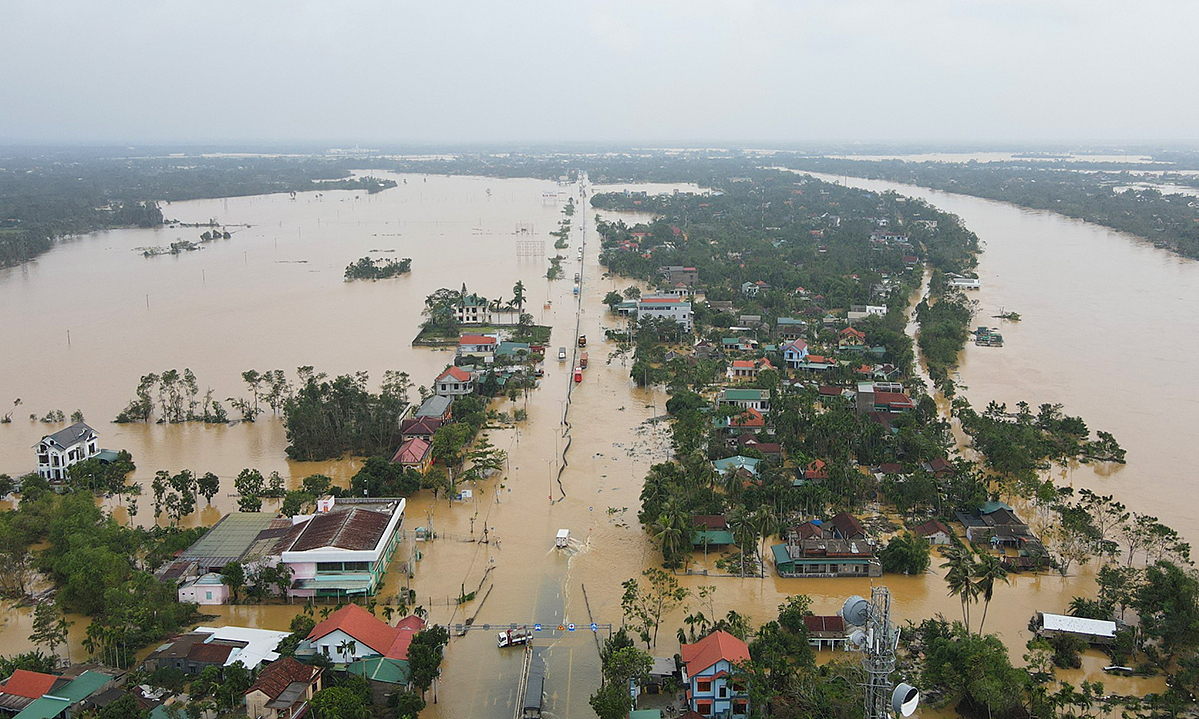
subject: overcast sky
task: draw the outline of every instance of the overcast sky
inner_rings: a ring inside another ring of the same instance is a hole
[[[116,0],[76,2],[3,0],[0,17],[0,141],[129,143],[171,142],[462,143],[589,141],[632,144],[869,142],[1188,141],[1199,140],[1199,3],[1192,0],[818,0],[719,2],[705,0],[525,1],[521,0],[423,1]]]

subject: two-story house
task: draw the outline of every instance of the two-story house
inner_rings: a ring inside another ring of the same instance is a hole
[[[45,437],[36,445],[37,455],[37,473],[48,481],[60,481],[67,478],[67,471],[69,467],[96,456],[100,453],[97,434],[94,429],[81,421]]]
[[[792,369],[799,369],[804,360],[809,356],[808,344],[803,339],[796,339],[782,346],[782,352],[784,360],[787,366]]]
[[[493,355],[498,346],[498,341],[496,337],[485,335],[467,334],[460,337],[457,350],[457,354],[461,356],[466,355],[472,355],[488,357]]]
[[[843,349],[848,347],[861,346],[865,345],[865,333],[852,327],[846,327],[839,332],[838,337],[838,347]]]
[[[683,666],[682,679],[687,688],[686,697],[691,710],[704,717],[728,717],[732,719],[749,716],[749,697],[746,688],[733,680],[732,674],[736,665],[751,659],[746,643],[727,632],[718,630],[713,632],[694,644],[684,644],[680,647]]]
[[[413,469],[424,475],[432,468],[433,458],[431,441],[427,441],[421,437],[412,437],[402,443],[391,460],[393,464],[398,464],[407,469]]]
[[[757,389],[723,388],[717,398],[717,407],[729,404],[745,409],[754,409],[764,414],[770,411],[770,391]]]
[[[247,716],[251,719],[292,719],[306,715],[308,702],[316,692],[321,690],[323,669],[304,664],[291,657],[285,657],[267,666],[245,694]]]
[[[471,374],[455,366],[450,366],[437,377],[434,382],[434,390],[436,395],[454,397],[472,394],[474,390],[474,380]]]

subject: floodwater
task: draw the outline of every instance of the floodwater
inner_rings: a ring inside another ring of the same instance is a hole
[[[30,265],[0,273],[0,334],[10,350],[0,357],[0,402],[23,398],[12,424],[0,426],[0,472],[22,473],[32,467],[32,444],[57,426],[27,421],[28,413],[81,408],[108,447],[130,449],[139,465],[134,481],[148,482],[156,469],[212,471],[228,481],[212,504],[184,521],[209,525],[233,507],[231,479],[244,466],[280,472],[291,484],[320,471],[344,484],[356,469],[356,462],[294,463],[285,459],[286,436],[276,418],[231,426],[109,425],[145,372],[189,366],[217,398],[244,395],[240,372],[311,365],[330,374],[368,370],[377,382],[384,369],[401,369],[426,386],[451,358],[447,352],[412,347],[425,295],[446,285],[510,298],[512,284],[523,279],[534,317],[555,329],[549,345],[573,347],[576,331],[587,335],[590,366],[571,390],[570,365],[549,357],[542,387],[517,402],[530,416],[516,428],[491,430],[491,441],[510,453],[507,473],[478,484],[468,502],[411,498],[405,539],[380,600],[387,603],[409,586],[435,622],[489,627],[452,639],[430,717],[511,717],[516,696],[521,651],[495,648],[494,627],[540,622],[536,644],[547,648],[547,708],[554,717],[591,716],[587,698],[598,684],[598,654],[589,623],[620,626],[620,583],[660,560],[636,521],[641,480],[650,464],[669,457],[666,424],[649,421],[664,414],[665,394],[635,388],[601,331],[618,323],[600,302],[604,294],[631,282],[602,276],[590,207],[579,207],[564,267],[566,278],[581,270],[583,291],[576,301],[569,279],[547,282],[544,257],[518,257],[518,241],[542,240],[549,255],[562,202],[541,199],[557,185],[545,181],[408,175],[399,187],[380,193],[326,192],[176,203],[163,208],[169,218],[251,225],[199,252],[147,259],[131,249],[196,237],[198,228],[112,231],[63,244]],[[1165,367],[1133,389],[1127,377],[1086,386],[1041,384],[1047,371],[1150,361],[1146,354],[1186,357],[1186,324],[1158,337],[1157,344],[1121,342],[1118,312],[1097,312],[1080,328],[1070,318],[1098,254],[1021,263],[996,249],[1013,243],[1044,253],[1045,237],[1030,240],[1028,223],[1042,223],[1082,243],[1092,234],[1148,256],[1140,276],[1148,286],[1112,285],[1157,294],[1173,283],[1170,257],[1099,228],[994,203],[946,195],[946,209],[960,213],[989,245],[983,259],[984,301],[1021,311],[1027,322],[1004,328],[1007,348],[969,348],[961,373],[976,404],[991,392],[1000,400],[1062,401],[1096,426],[1111,429],[1130,451],[1130,465],[1099,478],[1110,484],[1172,481],[1142,442],[1155,440],[1160,426],[1134,432],[1114,417],[1132,398],[1187,403],[1186,395],[1152,392]],[[817,613],[834,613],[849,594],[870,594],[870,581],[716,577],[714,558],[696,557],[692,570],[713,572],[679,577],[685,587],[716,586],[712,607],[692,603],[668,616],[652,653],[668,656],[679,651],[674,633],[689,610],[722,616],[732,608],[758,622],[770,619],[789,594],[808,593]],[[1029,636],[1027,621],[1036,610],[1062,610],[1072,596],[1094,590],[1090,566],[1071,576],[1018,576],[999,588],[985,628],[1000,633],[1017,663]],[[935,568],[921,577],[887,577],[898,622],[961,612]],[[414,260],[410,276],[379,282],[342,282],[345,264],[382,248]],[[297,606],[205,607],[220,622],[285,629]],[[28,611],[10,610],[0,626],[0,644],[8,652],[27,647]],[[1105,680],[1110,691],[1144,693],[1160,682],[1104,677],[1091,661],[1088,676]],[[1151,325],[1196,310],[1181,296],[1144,320]],[[1049,267],[1060,274],[1056,295],[1043,297],[1040,274]],[[1191,536],[1193,527],[1139,500],[1130,505],[1156,513]],[[961,202],[988,207],[994,224],[968,216]],[[440,539],[415,543],[411,529],[432,526]],[[555,550],[552,538],[561,527],[571,530],[570,548]],[[144,495],[136,522],[153,521]],[[1105,408],[1083,400],[1121,394]],[[86,621],[76,617],[74,652]],[[464,591],[478,596],[462,606],[454,600]],[[504,413],[516,408],[505,398],[493,405]],[[574,253],[587,240],[581,268]],[[1076,483],[1091,470],[1073,471]]]
[[[1190,375],[1199,352],[1199,263],[1158,249],[1139,238],[1048,212],[1024,209],[998,202],[893,183],[849,178],[851,186],[918,197],[961,217],[985,244],[978,269],[982,290],[970,294],[978,303],[975,325],[999,326],[1006,340],[1003,348],[966,346],[959,370],[962,393],[980,410],[992,399],[1014,407],[1017,401],[1063,403],[1066,412],[1084,417],[1091,429],[1110,431],[1127,451],[1127,465],[1074,465],[1059,476],[1062,483],[1113,495],[1134,511],[1154,515],[1193,543],[1199,540],[1199,517],[1179,500],[1196,477],[1189,456],[1195,441],[1199,397],[1179,382]],[[1003,310],[1019,312],[1022,321],[1010,322],[992,318]]]

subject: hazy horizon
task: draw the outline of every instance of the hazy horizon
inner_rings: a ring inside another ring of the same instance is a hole
[[[1199,3],[1171,0],[1135,4],[1082,0],[953,3],[947,0],[814,2],[618,2],[555,6],[534,3],[402,5],[374,0],[352,3],[315,2],[102,4],[22,1],[10,3],[0,33],[0,58],[10,70],[0,89],[0,144],[101,145],[445,146],[574,144],[655,147],[769,147],[835,144],[953,146],[1188,145],[1199,139],[1194,122],[1199,106],[1190,75],[1199,58],[1189,30],[1199,25]]]

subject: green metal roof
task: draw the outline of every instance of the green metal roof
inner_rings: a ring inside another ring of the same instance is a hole
[[[15,716],[20,719],[53,719],[98,691],[114,678],[108,675],[88,670],[57,691],[52,695],[48,694],[32,702]]]
[[[410,675],[408,661],[384,657],[376,657],[354,662],[348,668],[349,672],[363,677],[371,681],[401,685],[408,685]]]
[[[734,544],[735,542],[732,532],[725,530],[698,530],[693,533],[692,542],[694,546],[701,547],[705,544],[705,536],[708,545],[725,545]]]
[[[103,449],[94,458],[106,463],[111,463],[116,461],[119,457],[119,453],[113,450]]]
[[[772,552],[776,566],[791,563],[792,560],[786,549],[786,544],[778,544],[771,547]]]
[[[71,706],[67,700],[45,696],[35,700],[18,713],[14,719],[54,719],[67,710]]]
[[[724,389],[724,399],[729,400],[760,400],[769,395],[766,390],[754,389]]]
[[[66,698],[73,703],[80,702],[98,691],[114,679],[111,676],[94,671],[88,670],[61,689],[55,692],[53,696]]]
[[[738,455],[736,456],[714,461],[712,463],[713,467],[719,472],[723,473],[732,470],[745,469],[756,475],[758,472],[758,466],[761,460],[754,458],[746,457]]]
[[[661,711],[657,709],[643,709],[641,710],[634,710],[629,713],[628,719],[661,719]]]
[[[219,566],[225,563],[238,560],[251,546],[260,532],[268,528],[276,516],[268,512],[236,512],[225,516],[199,540],[179,556],[183,559],[207,560],[209,566]]]

